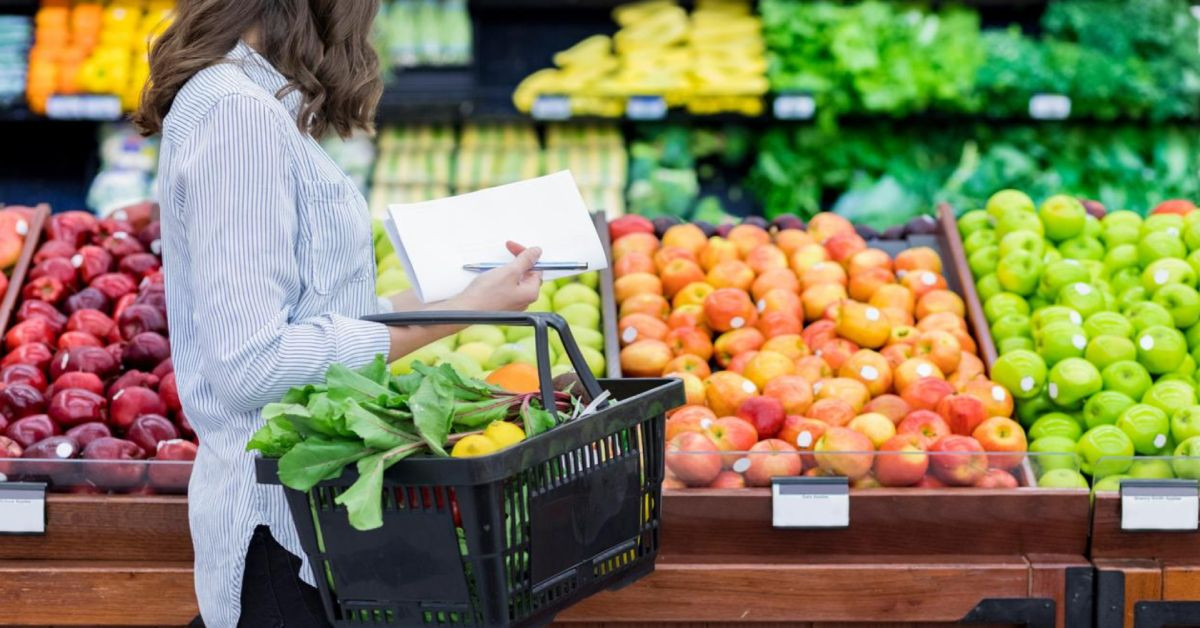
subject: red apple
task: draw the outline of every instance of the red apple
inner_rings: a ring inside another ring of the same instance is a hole
[[[928,410],[917,410],[910,413],[901,421],[897,428],[897,434],[913,433],[922,435],[931,443],[936,441],[942,437],[952,433],[948,424],[937,414]]]
[[[816,443],[829,427],[827,423],[811,418],[793,415],[789,415],[779,433],[778,438],[796,447],[801,453],[801,458],[805,469],[816,467],[816,461],[811,453],[814,449]]]
[[[1020,424],[1010,419],[1002,417],[993,417],[984,421],[973,431],[972,435],[989,454],[988,458],[991,468],[1010,470],[1018,466],[1024,460],[1027,449],[1027,442],[1025,433]],[[1003,453],[1008,455],[997,455]]]
[[[1009,489],[1018,488],[1018,483],[1015,477],[1007,471],[1001,469],[991,468],[973,486],[977,488],[998,488]]]
[[[689,486],[706,486],[716,479],[722,468],[722,460],[716,445],[706,435],[695,432],[685,432],[677,436],[667,444],[666,464],[676,477]]]
[[[973,437],[951,434],[936,441],[930,449],[932,454],[930,465],[938,479],[950,486],[972,486],[981,479],[988,469],[988,460],[981,445]]]
[[[180,439],[174,439],[166,441],[159,442],[153,456],[156,461],[149,463],[148,478],[151,486],[159,489],[180,490],[186,489],[192,468],[188,462],[193,461],[197,454],[197,447],[194,443]]]
[[[704,431],[721,452],[737,452],[723,456],[723,463],[728,468],[758,441],[758,436],[754,426],[742,419],[734,417],[724,417],[708,423]]]
[[[717,489],[739,489],[746,487],[745,480],[742,475],[736,472],[727,470],[721,472],[713,482],[707,487]]]
[[[939,402],[936,411],[946,422],[950,427],[952,433],[965,436],[971,435],[980,424],[987,418],[984,403],[975,397],[963,394],[953,394],[945,397]]]
[[[866,436],[856,431],[842,427],[830,427],[818,441],[815,447],[815,459],[820,468],[831,475],[840,475],[855,480],[864,476],[871,470],[875,448]]]
[[[921,434],[907,433],[894,436],[882,444],[875,458],[874,467],[875,477],[883,486],[896,487],[914,485],[925,477],[929,464],[929,457],[927,453],[928,441]]]
[[[772,477],[787,477],[796,476],[801,473],[802,465],[800,457],[793,446],[781,440],[775,439],[767,439],[757,443],[750,449],[751,453],[747,455],[748,465],[744,472],[745,481],[748,486],[770,486]],[[739,462],[735,466],[735,471],[743,464]]]
[[[774,438],[782,428],[787,416],[783,406],[779,400],[772,397],[756,396],[745,400],[737,409],[737,417],[751,424],[756,430],[760,440]]]

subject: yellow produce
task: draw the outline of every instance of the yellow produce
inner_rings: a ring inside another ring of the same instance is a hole
[[[526,436],[522,428],[513,423],[501,421],[496,421],[488,425],[484,432],[484,436],[492,441],[498,449],[503,449],[514,445],[526,439]]]
[[[460,458],[478,457],[488,455],[498,451],[498,447],[492,440],[481,434],[477,434],[464,437],[456,443],[451,452],[451,457]]]

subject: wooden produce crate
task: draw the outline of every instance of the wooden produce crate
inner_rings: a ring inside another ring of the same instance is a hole
[[[1191,626],[1200,625],[1200,532],[1174,532],[1122,531],[1121,526],[1121,499],[1118,493],[1098,493],[1095,498],[1091,532],[1090,555],[1096,568],[1096,628]]]
[[[34,209],[19,258],[8,278],[8,287],[0,301],[0,334],[5,333],[15,312],[25,280],[32,265],[33,258],[41,240],[41,236],[44,225],[51,212],[50,206],[46,204],[39,204]]]

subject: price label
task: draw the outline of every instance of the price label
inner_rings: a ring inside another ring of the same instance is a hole
[[[809,120],[814,117],[816,106],[815,100],[811,95],[803,94],[784,94],[776,97],[773,104],[773,110],[776,118],[782,120]]]
[[[539,120],[547,120],[551,121],[566,120],[570,118],[572,114],[570,98],[562,95],[543,95],[536,98],[531,111],[532,117]]]
[[[1068,96],[1060,94],[1038,94],[1031,97],[1029,104],[1029,114],[1031,118],[1039,120],[1066,120],[1071,114],[1071,100]]]
[[[643,121],[650,121],[661,120],[666,117],[668,108],[662,96],[633,96],[627,101],[626,112],[627,117],[632,120]]]
[[[34,483],[0,482],[0,534],[40,535],[45,533],[45,499],[46,483]]]
[[[849,524],[849,481],[843,477],[777,477],[772,479],[772,493],[773,527],[778,528],[805,529],[828,529],[847,528]]]
[[[115,95],[90,94],[86,95],[52,95],[47,102],[46,111],[47,118],[62,120],[85,120],[108,121],[119,120],[122,116],[121,100]]]
[[[1123,480],[1120,485],[1121,507],[1121,526],[1123,531],[1197,531],[1200,527],[1200,483],[1188,480]]]

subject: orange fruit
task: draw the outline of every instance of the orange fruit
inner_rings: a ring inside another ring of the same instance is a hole
[[[496,370],[485,379],[487,383],[512,393],[521,394],[538,392],[540,388],[538,373],[536,367],[522,363],[511,363]]]

